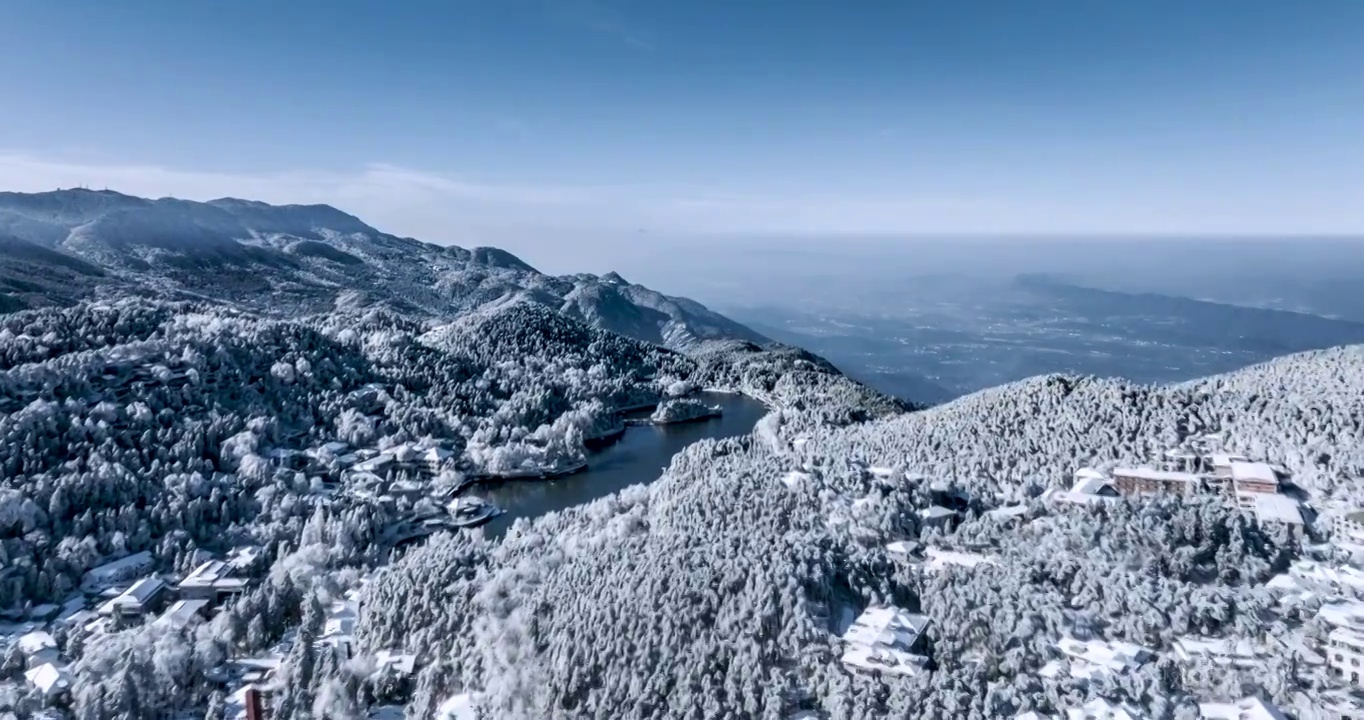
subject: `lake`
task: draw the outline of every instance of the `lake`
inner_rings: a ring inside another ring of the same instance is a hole
[[[688,445],[706,438],[721,439],[749,434],[767,411],[763,404],[742,395],[718,393],[700,393],[696,397],[709,405],[720,405],[724,411],[721,416],[701,421],[661,426],[629,426],[618,441],[602,449],[587,453],[588,468],[584,471],[553,480],[515,480],[473,486],[466,493],[485,498],[506,512],[481,527],[491,537],[501,536],[514,520],[520,517],[533,517],[592,501],[632,485],[656,480],[671,462],[672,457]]]

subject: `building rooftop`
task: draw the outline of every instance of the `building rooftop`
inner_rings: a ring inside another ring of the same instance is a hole
[[[198,599],[180,600],[171,605],[156,621],[182,627],[191,623],[208,604],[208,600]]]
[[[1334,627],[1328,634],[1329,639],[1335,641],[1357,648],[1364,653],[1364,632],[1347,627]]]
[[[1242,638],[1215,638],[1191,636],[1177,638],[1171,645],[1176,657],[1185,662],[1194,662],[1200,659],[1206,659],[1216,664],[1246,667],[1259,665],[1261,653],[1254,643]]]
[[[379,671],[389,671],[406,676],[414,675],[416,669],[416,656],[412,654],[401,653],[384,650],[375,653],[376,666]]]
[[[57,648],[57,644],[54,638],[47,632],[40,630],[36,630],[21,636],[18,640],[19,649],[26,657],[35,655],[45,650],[53,650]]]
[[[941,519],[957,515],[954,511],[936,504],[922,510],[918,513],[923,519],[934,520]]]
[[[370,473],[379,472],[395,462],[393,454],[382,453],[374,457],[355,464],[351,469],[357,473]]]
[[[1014,518],[1026,516],[1030,510],[1026,504],[1017,504],[998,508],[987,511],[983,514],[996,520],[1006,520]]]
[[[461,693],[448,698],[439,705],[436,712],[436,720],[478,720],[478,714],[474,708],[474,704],[478,697],[478,693]]]
[[[51,695],[69,688],[70,682],[70,676],[68,671],[51,663],[46,663],[28,670],[24,674],[26,679],[45,695]]]
[[[850,668],[897,674],[911,674],[919,672],[927,663],[927,658],[910,653],[931,620],[927,617],[888,607],[872,607],[866,609],[852,624],[842,637],[847,645],[841,661]]]
[[[1317,616],[1333,626],[1347,628],[1358,631],[1364,631],[1364,603],[1357,601],[1348,600],[1322,605],[1319,610]]]
[[[1101,698],[1090,701],[1079,708],[1070,708],[1065,711],[1067,720],[1144,720],[1145,716],[1141,714],[1134,708],[1125,704],[1116,704]]]
[[[122,593],[101,605],[98,613],[106,615],[125,609],[140,611],[149,602],[165,589],[165,584],[157,577],[148,577],[139,580]]]
[[[841,657],[842,663],[853,668],[897,675],[912,675],[921,672],[927,663],[927,658],[896,649],[877,646],[854,645],[849,647]]]
[[[976,553],[946,550],[931,547],[925,549],[924,553],[926,558],[924,570],[938,571],[950,566],[957,566],[969,568],[973,568],[983,564],[990,565],[996,564],[994,560],[988,556]]]
[[[181,581],[180,586],[204,586],[211,585],[228,574],[230,567],[227,562],[218,560],[210,560],[199,565]]]
[[[1161,470],[1150,468],[1120,468],[1113,471],[1113,475],[1162,482],[1198,483],[1201,478],[1197,475],[1189,472]]]
[[[84,580],[87,585],[95,587],[124,579],[153,566],[154,559],[150,551],[141,551],[104,564],[90,570],[84,575]]]
[[[125,591],[122,596],[140,603],[145,603],[149,601],[165,589],[165,585],[158,577],[149,577],[140,579],[136,582]]]
[[[1150,651],[1141,646],[1121,641],[1111,641],[1093,640],[1083,641],[1068,637],[1057,642],[1058,649],[1072,659],[1071,668],[1071,675],[1075,677],[1092,677],[1100,674],[1123,673],[1133,670],[1153,657]]]
[[[1232,461],[1231,466],[1231,475],[1234,481],[1243,482],[1260,482],[1278,484],[1278,479],[1273,469],[1267,463]]]
[[[1199,709],[1200,717],[1210,720],[1286,720],[1286,716],[1273,704],[1255,697],[1249,697],[1232,703],[1199,703]]]
[[[931,622],[927,616],[912,614],[897,608],[881,607],[870,607],[865,610],[853,623],[843,637],[846,642],[855,643],[875,643],[899,646],[906,650],[916,643],[918,638]]]
[[[1287,495],[1277,494],[1257,494],[1254,499],[1253,511],[1260,522],[1273,522],[1296,525],[1302,525],[1304,522],[1298,501]]]

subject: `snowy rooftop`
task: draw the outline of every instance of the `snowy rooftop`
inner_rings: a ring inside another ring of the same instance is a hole
[[[139,609],[165,590],[165,584],[157,577],[147,577],[139,580],[122,593],[103,604],[99,609],[100,614],[110,614],[121,609]]]
[[[1186,662],[1193,662],[1199,659],[1207,659],[1219,664],[1242,666],[1251,666],[1259,664],[1260,652],[1253,643],[1245,639],[1217,638],[1187,636],[1175,640],[1171,645],[1176,657]]]
[[[858,617],[844,634],[843,639],[848,645],[842,657],[842,662],[851,668],[898,674],[910,674],[918,672],[926,665],[927,659],[910,652],[931,620],[925,616],[912,614],[896,608],[882,607],[872,607],[867,609]]]
[[[474,708],[474,703],[478,696],[473,693],[461,693],[450,697],[441,703],[436,712],[436,720],[478,720],[478,715]]]
[[[856,645],[848,648],[841,657],[843,664],[855,668],[877,672],[901,675],[913,675],[922,671],[927,662],[927,658],[891,648]]]
[[[1041,496],[1045,501],[1070,503],[1084,505],[1119,501],[1121,497],[1115,494],[1111,496],[1088,493],[1079,493],[1067,491],[1057,491],[1050,489]]]
[[[1214,453],[1211,457],[1214,467],[1229,467],[1236,462],[1248,462],[1248,458],[1239,455],[1219,453]]]
[[[1140,714],[1131,706],[1124,704],[1115,704],[1099,697],[1078,708],[1070,708],[1066,710],[1066,720],[1144,720],[1145,716]]]
[[[1081,473],[1076,473],[1076,480],[1069,492],[1073,494],[1096,494],[1109,484],[1109,480],[1104,476],[1096,474],[1091,474],[1081,475]]]
[[[44,694],[49,695],[67,689],[70,683],[70,676],[67,670],[49,662],[28,670],[24,674],[26,679]]]
[[[949,566],[957,566],[969,568],[973,568],[983,564],[992,565],[996,562],[990,557],[976,553],[946,550],[935,548],[926,548],[924,552],[926,558],[924,569],[930,571],[939,571]]]
[[[412,654],[398,653],[381,649],[375,655],[377,670],[384,671],[391,671],[403,675],[409,676],[415,673],[416,656]]]
[[[217,587],[221,586],[234,587],[243,586],[246,581],[227,577],[232,568],[227,561],[212,560],[203,563],[198,566],[181,581],[178,587]]]
[[[1211,720],[1286,720],[1286,716],[1273,704],[1255,697],[1248,697],[1234,703],[1199,703],[1199,709],[1200,717]]]
[[[1348,566],[1329,567],[1318,562],[1310,560],[1297,560],[1290,565],[1288,574],[1306,581],[1339,585],[1347,585],[1364,590],[1364,571]]]
[[[394,462],[394,456],[390,454],[384,453],[358,463],[353,466],[353,471],[357,473],[371,473],[381,471],[390,465]]]
[[[892,541],[886,545],[886,550],[892,553],[904,555],[911,555],[917,546],[917,543],[910,541]]]
[[[1364,631],[1364,603],[1356,601],[1342,601],[1321,606],[1317,616],[1336,627],[1344,627],[1359,631]]]
[[[1274,471],[1267,463],[1257,463],[1233,461],[1231,465],[1231,477],[1236,481],[1264,482],[1278,484],[1278,479]]]
[[[853,643],[872,643],[902,646],[907,650],[916,642],[920,634],[926,629],[930,622],[929,617],[909,613],[898,608],[880,607],[870,607],[865,610],[853,623],[843,637],[845,641]],[[890,633],[889,637],[883,633]]]
[[[1028,505],[1023,504],[1014,505],[997,508],[986,512],[985,515],[993,519],[1000,520],[1006,520],[1027,515],[1029,511]]]
[[[933,505],[917,513],[923,518],[929,520],[937,520],[957,515],[953,510],[937,505]]]
[[[119,559],[94,568],[87,572],[84,578],[87,585],[94,586],[118,581],[151,567],[154,563],[154,559],[150,551],[142,551]]]
[[[1364,652],[1364,634],[1356,630],[1344,627],[1337,627],[1328,633],[1328,638],[1333,642],[1337,642],[1355,649],[1360,652]]]
[[[430,463],[439,463],[451,458],[455,453],[443,447],[435,447],[429,449],[424,453],[423,458]]]
[[[1143,647],[1128,642],[1094,640],[1082,641],[1067,637],[1056,644],[1059,650],[1072,659],[1071,675],[1088,677],[1095,675],[1099,671],[1109,673],[1122,673],[1134,669],[1151,658],[1151,652]],[[1083,664],[1076,668],[1076,661]],[[1088,669],[1085,665],[1094,666]]]
[[[55,640],[48,632],[37,630],[28,633],[22,636],[18,640],[18,645],[21,652],[26,656],[31,656],[39,653],[45,650],[51,650],[56,648],[57,644]]]
[[[171,605],[156,621],[182,627],[193,621],[208,604],[208,600],[196,599],[180,600]]]
[[[227,561],[230,566],[236,569],[239,569],[250,566],[263,553],[263,549],[259,546],[255,545],[244,545],[235,547],[227,553]]]
[[[1150,468],[1120,468],[1113,471],[1114,476],[1122,476],[1162,482],[1173,482],[1196,483],[1200,481],[1199,475],[1186,472],[1161,470]]]
[[[1254,513],[1261,522],[1276,522],[1297,525],[1302,525],[1304,521],[1297,501],[1289,496],[1280,494],[1256,494],[1254,498]]]

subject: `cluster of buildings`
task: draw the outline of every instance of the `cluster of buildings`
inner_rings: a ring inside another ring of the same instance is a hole
[[[1046,664],[1038,674],[1046,678],[1055,678],[1064,675],[1078,679],[1093,680],[1127,673],[1154,659],[1154,653],[1141,646],[1120,641],[1082,640],[1066,637],[1055,645],[1063,657]]]
[[[1183,467],[1192,469],[1161,469],[1146,467],[1119,467],[1107,475],[1090,468],[1077,470],[1069,491],[1052,491],[1046,496],[1053,501],[1087,504],[1101,503],[1124,496],[1163,493],[1185,496],[1209,494],[1223,497],[1245,511],[1254,514],[1260,522],[1302,527],[1304,520],[1300,501],[1282,491],[1287,474],[1265,462],[1253,462],[1241,456],[1226,454],[1213,454],[1206,456],[1181,454],[1176,456]]]
[[[1255,697],[1247,697],[1234,702],[1218,703],[1202,703],[1198,705],[1199,717],[1208,720],[1288,720],[1283,712],[1276,706],[1268,701]],[[1066,720],[1147,720],[1148,716],[1128,704],[1111,702],[1101,698],[1097,698],[1080,706],[1064,709]],[[1049,720],[1052,716],[1030,711],[1017,716],[1015,720]]]
[[[70,597],[61,606],[49,604],[36,606],[28,612],[29,620],[15,643],[26,662],[25,679],[50,702],[57,702],[69,691],[71,677],[59,648],[49,629],[78,627],[89,633],[100,633],[131,624],[159,623],[183,627],[210,616],[227,599],[246,590],[249,581],[234,574],[247,568],[257,555],[259,548],[243,548],[224,560],[206,560],[178,582],[155,573],[156,559],[149,551],[133,553],[89,570],[82,578],[81,592]]]
[[[93,380],[99,380],[104,390],[105,399],[124,403],[150,390],[164,387],[176,390],[190,384],[201,384],[211,387],[218,381],[211,373],[202,375],[196,369],[149,361],[150,357],[137,357],[131,354],[126,357],[114,359],[89,367],[86,376]],[[47,389],[39,384],[28,385],[15,385],[10,388],[12,395],[0,396],[0,413],[10,413],[43,396]]]
[[[228,717],[234,720],[266,720],[272,717],[271,697],[279,688],[277,670],[298,639],[298,630],[289,631],[279,643],[261,656],[233,659],[230,663],[233,670],[230,683],[234,689],[228,694]],[[313,641],[314,650],[333,654],[339,664],[356,657],[355,631],[361,611],[361,594],[373,576],[365,576],[339,599],[332,602],[327,609],[320,636]],[[374,666],[373,675],[386,675],[405,682],[415,676],[417,669],[417,655],[393,650],[381,650],[373,656]],[[402,717],[401,709],[394,706],[378,706],[370,712],[372,718]]]
[[[928,616],[913,614],[893,607],[869,607],[859,616],[842,636],[846,647],[840,661],[849,669],[858,672],[868,672],[898,675],[913,675],[922,672],[928,663],[928,657],[915,653],[930,622]]]

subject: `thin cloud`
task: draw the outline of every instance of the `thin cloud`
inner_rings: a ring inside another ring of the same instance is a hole
[[[1353,206],[1332,206],[1334,197],[1307,204],[1265,201],[1252,205],[1232,196],[1127,197],[1113,188],[1060,197],[1022,194],[936,195],[885,190],[874,195],[825,192],[758,193],[734,191],[718,186],[544,184],[491,181],[376,162],[350,171],[299,170],[273,173],[232,173],[170,168],[155,165],[79,162],[0,150],[0,189],[34,192],[79,186],[110,189],[146,197],[172,196],[200,200],[232,196],[277,203],[327,203],[355,215],[381,230],[434,242],[494,244],[502,237],[538,237],[547,247],[568,238],[614,233],[745,234],[833,235],[844,234],[1139,234],[1330,233],[1357,232],[1364,224]]]
[[[75,187],[106,188],[144,197],[173,197],[202,200],[233,196],[279,204],[330,204],[350,212],[386,231],[438,241],[463,237],[474,228],[531,217],[591,218],[621,200],[618,189],[580,186],[522,185],[474,181],[452,175],[376,163],[347,172],[291,171],[265,174],[231,173],[175,169],[152,165],[92,164],[41,158],[27,153],[0,153],[0,189],[29,192]]]

